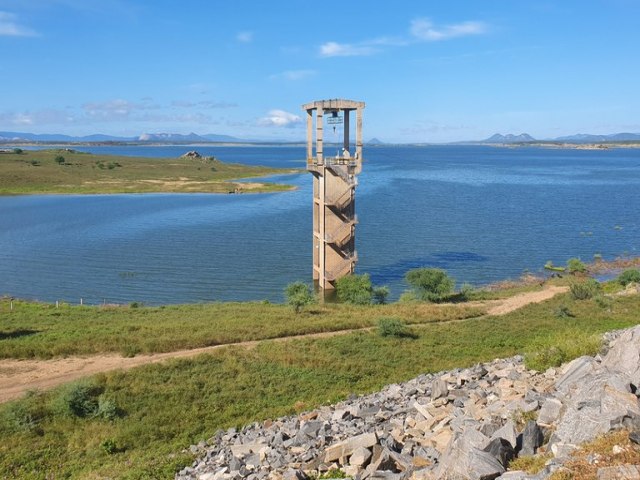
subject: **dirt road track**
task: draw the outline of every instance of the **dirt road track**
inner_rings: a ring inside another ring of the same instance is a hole
[[[84,357],[71,357],[62,359],[42,360],[22,360],[8,359],[0,360],[0,404],[17,398],[31,390],[44,390],[91,375],[112,370],[120,369],[124,370],[147,364],[162,362],[168,359],[190,357],[209,352],[232,345],[248,348],[256,346],[261,341],[250,341],[237,343],[148,355],[141,355],[129,358],[116,354],[107,354]],[[567,287],[549,286],[540,291],[522,293],[506,299],[488,302],[489,306],[488,315],[503,315],[533,303],[540,303],[568,290]],[[355,330],[343,330],[334,332],[327,332],[279,338],[271,341],[285,341],[302,338],[324,338],[351,333]]]

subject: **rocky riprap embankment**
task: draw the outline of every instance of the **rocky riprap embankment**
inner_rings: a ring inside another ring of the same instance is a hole
[[[636,394],[640,379],[640,327],[607,335],[608,353],[593,357],[581,357],[562,367],[541,373],[526,370],[521,357],[499,360],[469,368],[420,376],[405,383],[389,385],[381,391],[296,416],[252,424],[240,430],[220,431],[207,441],[190,448],[202,458],[176,475],[178,480],[271,479],[311,479],[337,467],[354,479],[425,479],[522,480],[545,479],[562,466],[570,454],[580,444],[615,429],[628,428],[635,432],[640,428],[640,404]],[[533,455],[552,451],[552,457],[540,473],[532,476],[520,471],[506,471],[510,461],[517,456]]]

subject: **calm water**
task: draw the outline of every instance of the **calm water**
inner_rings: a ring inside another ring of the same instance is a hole
[[[519,275],[526,269],[538,272],[547,260],[560,264],[575,255],[589,261],[597,252],[608,258],[626,254],[639,254],[640,150],[624,149],[597,151],[521,148],[515,149],[469,146],[439,146],[435,147],[373,147],[365,149],[365,164],[357,192],[359,272],[369,272],[375,283],[389,285],[395,298],[406,288],[401,278],[408,269],[420,266],[443,267],[460,283],[482,284]],[[273,194],[225,195],[180,194],[0,197],[0,294],[50,301],[61,300],[90,303],[138,301],[153,304],[230,300],[280,300],[286,283],[311,279],[311,174],[301,174],[274,178],[300,187],[297,191]],[[90,147],[85,151],[159,157],[175,157],[192,148],[225,161],[304,168],[304,147],[179,147]]]

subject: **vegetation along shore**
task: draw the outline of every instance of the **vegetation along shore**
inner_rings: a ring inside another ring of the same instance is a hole
[[[539,371],[579,356],[598,352],[600,333],[637,324],[640,299],[635,286],[640,274],[634,267],[626,270],[615,280],[600,284],[584,273],[581,264],[575,261],[560,278],[533,279],[481,290],[457,289],[443,272],[423,268],[407,276],[411,286],[398,303],[384,304],[382,287],[373,287],[365,276],[356,276],[339,290],[340,304],[318,304],[293,288],[285,306],[266,303],[229,303],[151,307],[140,305],[90,307],[33,303],[7,299],[0,300],[0,376],[25,381],[31,374],[28,366],[52,366],[78,361],[90,364],[102,357],[142,358],[153,352],[169,353],[220,345],[192,356],[178,355],[159,363],[144,363],[128,370],[111,370],[51,389],[31,391],[21,398],[0,405],[0,478],[171,478],[195,458],[189,446],[211,437],[217,430],[302,412],[426,373],[465,367],[496,358],[524,354],[526,365]],[[533,304],[522,300],[528,295],[539,295]]]
[[[162,159],[90,154],[71,149],[29,150],[14,148],[0,154],[0,176],[3,180],[0,186],[0,195],[41,194],[103,194],[126,193],[259,193],[291,190],[292,186],[258,181],[253,182],[237,181],[241,179],[291,173],[293,170],[225,163],[213,157],[202,156],[193,151],[178,158]]]

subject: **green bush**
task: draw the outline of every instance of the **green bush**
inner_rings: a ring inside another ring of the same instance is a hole
[[[54,161],[60,165],[62,165],[66,162],[64,157],[65,156],[59,155],[54,158]]]
[[[119,450],[116,443],[113,439],[107,439],[100,443],[101,448],[108,454],[111,455],[118,453]]]
[[[585,263],[583,262],[578,258],[570,258],[567,262],[567,269],[569,273],[584,273],[587,271],[587,267]]]
[[[106,398],[102,395],[98,399],[98,405],[96,413],[96,416],[102,418],[106,420],[112,421],[120,416],[120,411],[116,404],[113,400]]]
[[[378,321],[378,332],[380,336],[385,337],[408,338],[416,338],[416,335],[409,330],[404,322],[398,319],[394,318],[380,318]]]
[[[336,281],[336,292],[338,300],[345,303],[360,305],[367,305],[371,303],[373,298],[373,287],[369,275],[365,274],[359,275],[353,274],[341,278]]]
[[[14,148],[13,151],[14,154],[21,154],[23,153],[23,149],[19,148]]]
[[[389,287],[384,286],[374,287],[372,291],[372,302],[375,304],[387,304],[387,298],[390,293]]]
[[[99,406],[99,402],[98,398],[103,389],[91,383],[82,382],[71,385],[65,394],[63,400],[68,413],[74,416],[83,418],[93,416],[98,412]]]
[[[288,305],[293,307],[296,313],[300,312],[304,306],[312,304],[316,302],[316,298],[310,286],[303,282],[298,281],[289,284],[285,289],[285,298]]]
[[[570,285],[570,290],[572,295],[574,299],[579,300],[584,300],[592,298],[600,293],[602,289],[602,287],[599,282],[594,279],[589,279],[584,282],[575,282]]]
[[[566,305],[561,305],[554,311],[554,315],[558,318],[570,318],[575,317],[575,316]]]
[[[623,272],[617,277],[617,281],[623,286],[626,286],[630,283],[640,283],[640,270],[636,269],[628,269]]]
[[[426,301],[435,302],[444,300],[452,293],[455,286],[455,280],[448,276],[444,270],[432,268],[419,268],[408,271],[405,276],[405,280],[414,290],[418,298]]]

